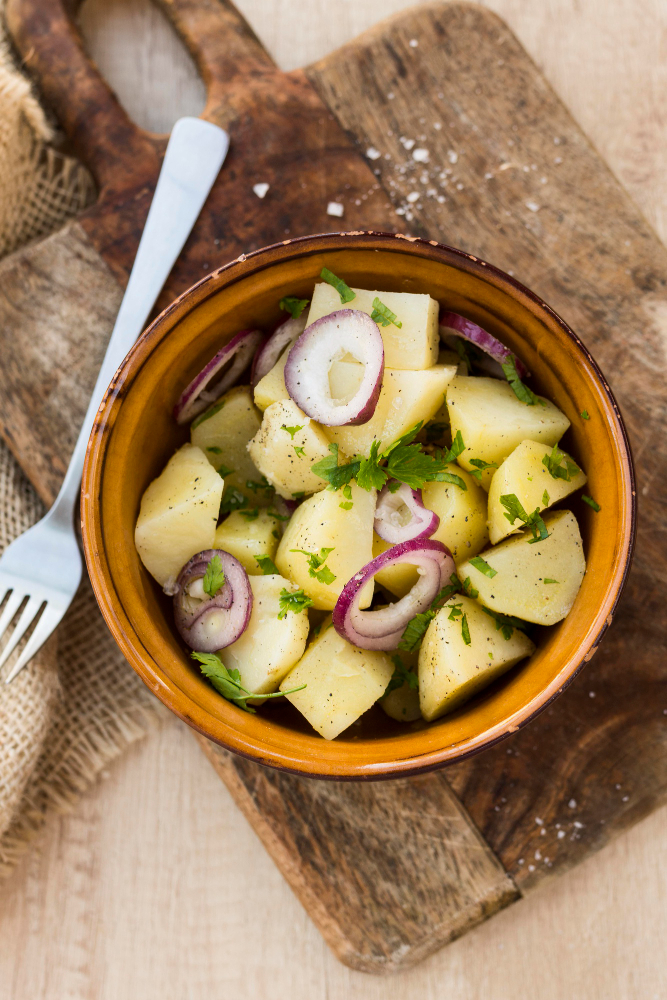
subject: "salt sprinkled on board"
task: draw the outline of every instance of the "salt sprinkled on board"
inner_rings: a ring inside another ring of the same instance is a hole
[[[566,835],[565,831],[561,829],[561,830],[558,831],[557,836],[558,839],[563,839]]]
[[[447,154],[449,162],[453,164],[457,163],[458,159],[458,154],[453,150],[449,150]]]
[[[535,823],[540,826],[544,825],[543,824],[543,819],[538,817],[535,817]]]
[[[419,46],[418,40],[412,38],[409,42],[410,47],[415,48]]]
[[[406,200],[411,203],[416,202],[420,196],[419,192],[413,191],[408,194]]]
[[[253,186],[253,191],[259,199],[263,199],[268,191],[270,186],[268,183],[258,183]]]
[[[377,149],[373,147],[369,147],[366,151],[366,156],[372,160],[376,160],[380,158],[381,154]]]
[[[400,141],[406,150],[410,151],[415,145],[415,140],[404,138],[406,137],[400,137]]]
[[[577,805],[576,799],[572,798],[571,798],[568,803],[568,807],[571,809],[576,809]]]
[[[344,206],[337,202],[329,202],[327,206],[327,215],[337,217],[342,217],[344,213]]]
[[[527,208],[533,212],[538,212],[540,209],[540,205],[533,201],[527,201],[525,204]]]

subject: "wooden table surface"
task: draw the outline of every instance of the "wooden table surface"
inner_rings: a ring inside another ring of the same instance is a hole
[[[351,972],[335,961],[185,728],[166,712],[161,730],[128,753],[66,818],[53,818],[39,846],[0,890],[0,1000],[198,1000],[203,996],[233,1000],[377,1000],[391,995],[392,1000],[503,1000],[519,996],[538,1000],[662,1000],[667,997],[667,863],[666,810],[661,810],[573,872],[522,901],[412,971],[388,981]],[[508,22],[664,240],[667,236],[667,3],[663,0],[489,0],[488,4]],[[199,113],[204,93],[190,62],[149,0],[86,0],[83,25],[94,54],[131,113],[142,126],[165,132],[180,114]],[[237,0],[239,6],[281,66],[289,69],[314,60],[385,16],[409,5],[405,0]]]

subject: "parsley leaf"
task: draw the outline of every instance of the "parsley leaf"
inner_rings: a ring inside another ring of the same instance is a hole
[[[313,605],[312,599],[306,595],[302,588],[292,592],[283,587],[279,596],[279,606],[280,610],[277,617],[281,620],[285,618],[288,612],[299,613]]]
[[[581,499],[591,507],[594,511],[598,512],[601,510],[601,506],[592,498],[588,495],[582,494]]]
[[[292,446],[295,452],[298,457],[305,457],[305,450],[303,446]]]
[[[401,640],[398,645],[398,649],[408,652],[413,652],[420,647],[423,637],[430,623],[441,608],[452,595],[460,591],[461,585],[459,578],[454,572],[450,578],[450,584],[446,585],[436,596],[427,611],[416,615],[408,623],[403,633]]]
[[[298,318],[309,303],[310,300],[306,299],[300,299],[294,296],[286,296],[280,300],[279,307],[280,309],[290,313],[293,318]]]
[[[195,418],[191,425],[191,430],[194,430],[204,422],[212,417],[220,411],[224,406],[226,401],[223,399],[216,403]]]
[[[304,550],[294,549],[289,550],[292,552],[303,554],[307,557],[309,565],[309,575],[325,585],[331,584],[336,578],[330,569],[324,564],[330,553],[334,551],[334,547],[322,547],[319,554],[309,552]]]
[[[202,585],[205,592],[209,597],[214,598],[225,583],[225,576],[221,560],[219,555],[215,555],[208,563]]]
[[[302,430],[305,425],[290,426],[282,425],[281,429],[289,433],[292,440],[293,441],[295,435],[298,431]]]
[[[254,556],[255,560],[262,571],[262,575],[279,575],[279,572],[272,559],[268,554],[262,554],[264,555]]]
[[[341,305],[351,301],[356,297],[356,293],[341,279],[324,266],[320,274],[321,278],[337,290],[340,296]]]
[[[206,451],[218,455],[222,453],[222,451],[219,447],[215,446],[211,446],[206,448]],[[216,470],[219,471],[221,470]]]
[[[200,665],[201,673],[210,680],[212,685],[222,696],[247,712],[254,714],[256,710],[247,704],[247,700],[260,698],[265,699],[283,697],[305,688],[305,684],[284,692],[278,691],[266,694],[253,694],[243,687],[240,681],[240,672],[236,669],[228,670],[217,654],[192,651],[191,655]]]
[[[353,508],[352,493],[351,486],[347,484],[343,486],[342,492],[346,502],[340,502],[339,507],[345,510],[349,510]]]
[[[470,459],[471,464],[477,467],[473,470],[470,470],[469,474],[479,481],[481,481],[482,475],[482,471],[490,468],[494,469],[498,469],[498,464],[494,462],[490,462],[490,463],[480,459]]]
[[[328,447],[331,455],[320,460],[312,465],[311,469],[315,474],[329,483],[329,489],[336,490],[348,483],[357,475],[361,462],[355,461],[343,466],[338,466],[338,455],[339,447],[337,443],[330,443]]]
[[[253,521],[258,519],[259,513],[259,508],[254,508],[252,509],[248,509],[240,510],[239,512],[248,522]]]
[[[543,583],[547,585],[552,584],[557,584],[560,582],[552,578],[544,578]]]
[[[232,468],[228,467],[223,464],[216,469],[217,473],[223,478],[233,473],[234,471]]]
[[[542,503],[543,507],[547,507],[549,506],[550,498],[548,493],[546,489],[545,490],[542,497]]]
[[[479,556],[476,556],[470,559],[470,563],[479,571],[489,578],[493,578],[498,572]]]
[[[248,506],[248,500],[246,496],[236,489],[231,489],[226,491],[221,501],[219,512],[220,517],[224,515]]]
[[[396,314],[389,309],[389,307],[382,303],[378,297],[375,297],[372,304],[372,308],[371,319],[381,326],[386,327],[392,324],[398,328],[402,328],[402,322],[398,321]]]
[[[512,526],[517,519],[522,521],[526,526],[531,528],[533,538],[529,540],[529,544],[533,544],[549,537],[545,524],[540,514],[540,509],[538,506],[529,516],[515,494],[508,494],[500,497],[500,502],[506,509],[505,516]]]
[[[564,455],[566,454],[560,450],[557,445],[554,445],[551,454],[545,454],[542,460],[542,464],[546,467],[553,479],[562,479],[569,482],[580,470],[577,465]],[[565,459],[565,466],[561,465]]]
[[[271,499],[274,493],[274,489],[268,481],[263,475],[260,481],[251,480],[247,480],[245,484],[246,488],[254,493],[261,493],[267,499]]]
[[[516,397],[522,402],[527,405],[534,405],[538,404],[545,406],[545,402],[535,395],[530,388],[523,383],[519,377],[516,367],[516,360],[514,356],[510,354],[505,362],[502,363],[502,369]]]
[[[464,642],[467,646],[471,645],[471,639],[467,617],[468,616],[464,613],[462,617],[461,624],[462,637]]]
[[[583,419],[588,420],[590,419],[590,415],[589,415],[587,410],[583,410],[580,415]]]
[[[501,632],[503,638],[507,641],[511,638],[515,628],[522,630],[527,632],[529,627],[527,623],[513,616],[501,614],[483,606],[482,611],[495,620],[496,626],[496,630]]]
[[[471,582],[470,577],[466,577],[462,584],[462,593],[466,596],[472,599],[476,599],[478,596],[478,591],[472,586]]]
[[[399,654],[394,654],[391,658],[395,668],[387,687],[382,697],[385,697],[393,691],[402,687],[406,683],[410,690],[418,690],[418,676],[404,664],[402,659]]]

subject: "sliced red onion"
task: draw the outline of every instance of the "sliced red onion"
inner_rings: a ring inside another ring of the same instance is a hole
[[[373,650],[392,650],[396,648],[409,621],[418,614],[426,611],[440,590],[455,571],[455,564],[450,552],[442,543],[429,539],[422,539],[403,542],[380,554],[355,575],[344,587],[333,611],[333,623],[337,632],[355,646]],[[416,566],[419,574],[418,580],[409,593],[396,603],[375,611],[363,611],[359,609],[359,597],[364,585],[381,570],[396,563],[405,563]]]
[[[191,558],[181,571],[177,580],[177,589],[174,599],[174,615],[176,627],[183,640],[194,650],[201,652],[214,652],[235,642],[247,628],[252,609],[253,597],[247,573],[239,561],[224,550],[212,549],[200,552]],[[217,555],[220,559],[226,580],[213,598],[203,590],[203,579],[209,563]]]
[[[394,545],[402,542],[430,537],[438,528],[440,521],[438,515],[426,508],[423,503],[421,490],[414,490],[405,484],[392,481],[384,486],[378,497],[375,513],[374,530],[380,538]],[[399,487],[392,492],[391,485]]]
[[[306,327],[307,313],[304,312],[300,317],[290,317],[282,323],[260,344],[255,353],[252,364],[250,379],[251,386],[254,388],[257,384],[275,365],[286,347],[291,344],[299,337]]]
[[[290,350],[285,367],[285,384],[290,397],[307,415],[326,426],[358,425],[368,422],[374,413],[380,393],[384,368],[384,346],[379,328],[369,315],[359,310],[341,309],[317,320],[307,327]],[[333,362],[339,360],[349,354],[364,365],[364,373],[357,391],[349,401],[340,403],[331,396],[329,381],[329,371]]]
[[[262,338],[260,330],[243,330],[236,334],[211,360],[190,383],[181,395],[174,409],[174,417],[179,424],[187,423],[210,406],[228,389],[233,386],[250,362],[254,352]]]
[[[441,339],[449,331],[474,345],[501,365],[514,355],[517,372],[520,378],[527,378],[530,373],[520,359],[492,335],[476,324],[459,314],[442,310],[439,319]]]

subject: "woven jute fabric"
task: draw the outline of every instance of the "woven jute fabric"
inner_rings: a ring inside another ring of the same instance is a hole
[[[32,662],[7,687],[0,676],[0,875],[7,875],[43,825],[49,811],[69,809],[106,766],[130,744],[145,735],[159,717],[157,704],[122,657],[100,616],[87,578],[59,629]],[[83,166],[51,146],[54,131],[32,91],[30,82],[15,64],[0,28],[0,257],[50,233],[88,204],[94,195],[93,181]],[[44,514],[43,506],[4,444],[0,441],[0,551]],[[13,655],[2,674],[6,674],[15,660]]]

